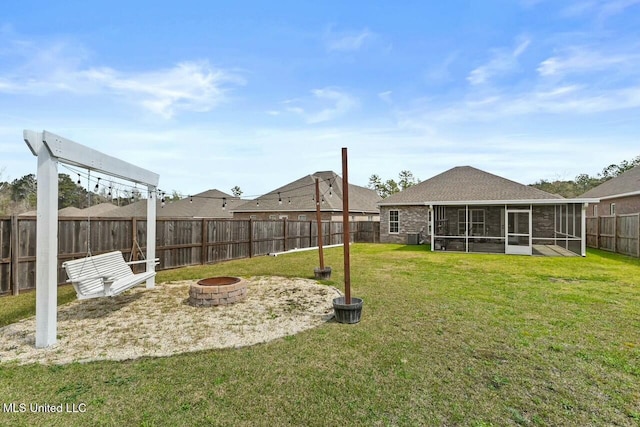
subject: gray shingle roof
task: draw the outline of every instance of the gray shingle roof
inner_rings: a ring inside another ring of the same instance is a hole
[[[301,178],[276,189],[253,200],[246,202],[234,209],[237,212],[297,211],[315,211],[316,207],[314,199],[315,193],[315,177],[319,178],[319,185],[321,200],[323,196],[325,201],[321,205],[321,211],[342,212],[342,178],[332,171],[321,171]],[[362,212],[375,214],[379,212],[377,204],[381,199],[374,190],[358,186],[353,184],[349,184],[349,207],[351,212]]]
[[[601,198],[640,191],[640,166],[635,167],[626,171],[620,175],[607,181],[592,189],[584,193],[581,197],[588,197]]]
[[[536,200],[549,199],[563,199],[560,195],[553,194],[494,175],[469,166],[460,166],[451,169],[384,199],[383,204],[402,204],[444,202],[500,201]]]
[[[157,200],[156,211],[156,216],[159,218],[183,217],[190,218],[232,218],[232,209],[245,201],[216,189],[212,189],[180,200],[166,203],[164,207],[161,206],[161,202]],[[106,215],[119,217],[146,216],[147,208],[147,200],[141,200],[126,206],[122,207],[117,210],[108,212]],[[226,208],[223,210],[223,199],[226,199]]]

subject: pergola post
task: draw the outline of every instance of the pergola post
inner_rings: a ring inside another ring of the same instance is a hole
[[[58,174],[57,161],[51,154],[47,146],[42,143],[42,133],[33,132],[32,139],[39,142],[36,147],[38,159],[37,174],[37,215],[36,232],[38,237],[36,243],[36,331],[35,344],[37,348],[48,347],[56,342],[57,328],[57,257],[58,249],[57,245],[58,219]]]
[[[155,271],[155,266],[156,222],[156,214],[157,204],[156,199],[157,197],[156,188],[150,185],[148,187],[147,212],[147,232],[146,253],[147,267],[146,271]],[[155,287],[155,275],[146,281],[146,288],[151,289]],[[154,193],[156,197],[153,197]]]

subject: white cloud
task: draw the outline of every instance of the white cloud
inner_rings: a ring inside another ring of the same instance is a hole
[[[325,122],[332,120],[347,114],[356,108],[359,104],[357,98],[333,88],[324,88],[322,89],[315,89],[311,91],[313,98],[306,100],[300,100],[296,102],[303,103],[309,107],[293,106],[286,107],[287,111],[294,113],[303,117],[306,123],[313,124]],[[288,101],[289,104],[294,101]]]
[[[574,17],[592,16],[601,21],[605,20],[613,16],[623,13],[629,8],[634,6],[640,4],[640,0],[579,0],[571,3],[560,12],[561,16]]]
[[[615,72],[620,72],[622,67],[635,68],[640,65],[640,55],[636,53],[606,54],[601,53],[591,48],[583,47],[572,47],[561,54],[553,56],[541,62],[537,70],[541,76],[562,76],[572,73],[592,73],[610,69]]]
[[[66,92],[81,96],[100,94],[110,97],[123,98],[161,117],[170,118],[182,111],[204,112],[212,109],[224,101],[231,85],[244,84],[243,79],[228,71],[214,68],[205,61],[186,61],[166,69],[137,72],[122,72],[109,67],[93,67],[85,65],[90,55],[83,49],[73,44],[57,41],[45,46],[38,46],[29,42],[16,42],[12,55],[21,59],[12,71],[4,71],[0,76],[0,92],[38,96],[58,92]]]
[[[473,85],[478,85],[486,83],[493,77],[507,74],[512,72],[518,68],[518,57],[525,52],[530,43],[530,38],[522,38],[514,49],[510,51],[503,49],[494,49],[492,52],[492,57],[487,63],[472,70],[466,79]]]
[[[331,28],[325,35],[325,42],[327,50],[332,51],[356,51],[363,47],[366,43],[374,38],[375,34],[367,29],[355,32],[350,32],[334,33]]]
[[[378,93],[378,97],[385,102],[390,104],[394,102],[393,101],[391,95],[392,95],[392,91],[386,91]]]

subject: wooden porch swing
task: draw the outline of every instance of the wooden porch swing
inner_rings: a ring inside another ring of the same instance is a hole
[[[126,262],[121,251],[114,251],[93,256],[91,252],[91,219],[89,214],[87,218],[87,257],[64,262],[62,265],[69,279],[65,282],[72,284],[77,294],[77,298],[81,300],[102,297],[110,297],[115,296],[137,285],[144,283],[149,279],[155,277],[155,269],[137,274],[133,272],[131,265],[147,263],[147,259]],[[142,252],[135,237],[131,253],[132,257],[135,250]],[[91,172],[89,169],[88,176],[89,188],[91,181]],[[153,265],[158,265],[159,258],[155,258]],[[88,191],[89,207],[91,204],[90,191]]]

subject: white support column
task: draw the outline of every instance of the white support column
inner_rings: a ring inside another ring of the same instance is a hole
[[[37,348],[48,347],[56,342],[57,326],[57,265],[58,197],[58,178],[57,161],[42,142],[42,133],[34,133],[28,136],[37,140],[34,144],[38,147],[37,185],[37,211],[36,274],[36,338],[35,343]]]
[[[156,211],[157,201],[156,199],[158,196],[156,187],[149,185],[148,188],[147,211],[147,236],[146,249],[147,271],[155,271],[156,227]],[[155,275],[146,281],[146,288],[151,289],[155,287]]]
[[[581,255],[586,258],[586,213],[588,205],[588,203],[583,203],[582,207],[581,226]]]
[[[428,208],[431,233],[430,238],[431,251],[434,251],[435,239],[435,231],[436,233],[435,226],[435,213],[433,205],[429,205],[429,210]]]

